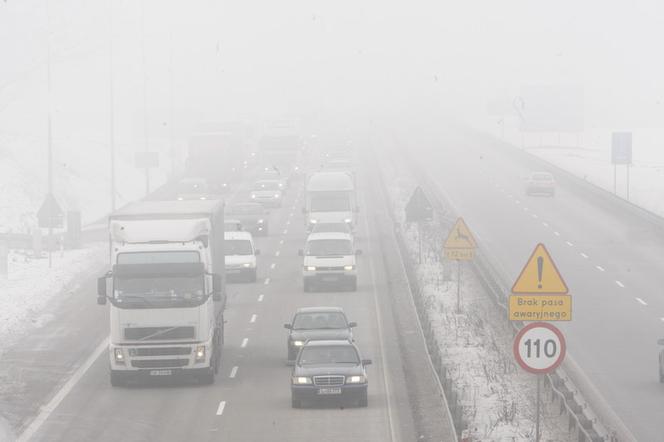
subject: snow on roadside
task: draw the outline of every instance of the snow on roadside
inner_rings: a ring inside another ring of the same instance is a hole
[[[32,329],[41,327],[53,317],[44,308],[49,302],[57,297],[66,297],[68,293],[77,288],[74,281],[96,267],[101,267],[107,259],[107,243],[94,243],[83,249],[65,251],[62,256],[58,253],[53,253],[53,267],[48,269],[48,259],[32,259],[13,251],[9,256],[9,268],[8,277],[0,277],[0,346],[0,351],[12,342],[14,338]]]
[[[467,436],[473,441],[534,441],[535,419],[535,378],[518,368],[512,357],[511,350],[513,336],[502,311],[498,309],[468,268],[463,273],[461,290],[462,298],[462,308],[460,313],[456,313],[456,267],[454,263],[438,262],[443,233],[433,229],[425,229],[422,265],[415,264],[418,280],[437,338],[447,370],[447,377],[453,384],[463,410],[463,417],[469,428]],[[404,223],[404,208],[416,183],[403,167],[384,161],[384,175],[392,177],[387,185],[394,209],[398,217],[412,263],[417,263],[418,249],[417,229]],[[544,400],[542,414],[542,440],[560,442],[573,440],[573,435],[568,432],[565,418],[560,416],[558,408],[551,402]]]

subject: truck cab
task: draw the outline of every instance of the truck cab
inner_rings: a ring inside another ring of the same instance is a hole
[[[109,353],[110,379],[113,386],[124,385],[128,380],[155,377],[167,377],[191,373],[202,383],[212,383],[220,365],[223,340],[223,308],[225,298],[223,244],[223,204],[217,201],[149,201],[132,204],[111,215],[109,223],[112,269],[98,280],[98,304],[110,303],[110,330]]]

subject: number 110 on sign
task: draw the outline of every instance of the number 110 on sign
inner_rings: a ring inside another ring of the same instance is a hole
[[[523,369],[532,373],[547,373],[554,370],[563,361],[566,350],[566,344],[562,333],[554,326],[548,323],[538,322],[529,324],[519,331],[514,341],[513,351],[516,360]]]

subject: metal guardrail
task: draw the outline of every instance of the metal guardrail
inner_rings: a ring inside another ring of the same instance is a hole
[[[580,442],[593,441],[630,442],[636,440],[622,422],[604,401],[600,394],[586,377],[570,355],[568,354],[566,363],[554,373],[547,376],[547,381],[553,393],[560,399],[565,411],[570,417],[569,428],[578,428]],[[498,306],[504,310],[507,319],[507,297],[510,290],[509,279],[498,263],[484,247],[479,246],[472,267],[485,289],[492,297]],[[442,227],[451,227],[456,219],[458,212],[444,192],[435,185],[421,167],[408,158],[403,159],[415,172],[415,176],[419,177],[423,189],[430,200],[441,220]],[[511,322],[515,334],[523,326],[523,322]]]

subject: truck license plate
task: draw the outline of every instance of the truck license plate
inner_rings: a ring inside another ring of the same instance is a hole
[[[151,370],[149,373],[150,376],[168,376],[172,375],[172,370]]]
[[[317,391],[319,395],[334,395],[341,394],[341,388],[321,388]]]

